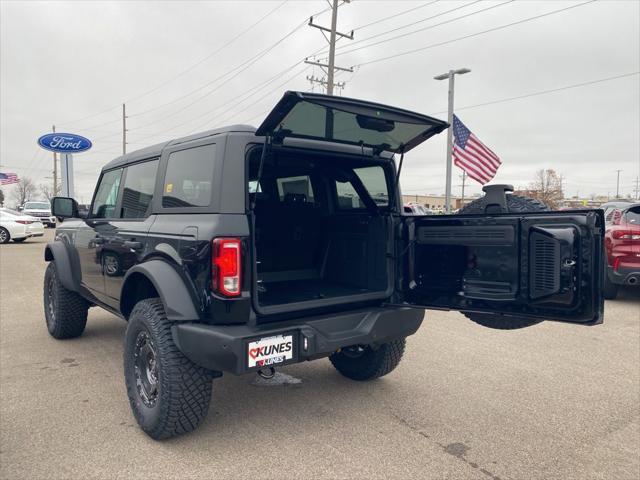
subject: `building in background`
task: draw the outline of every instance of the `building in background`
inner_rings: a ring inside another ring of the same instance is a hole
[[[445,209],[445,195],[403,195],[403,203],[408,204],[408,203],[421,205],[435,213],[443,213]],[[451,197],[451,210],[457,210],[463,206],[462,198],[458,197]],[[479,197],[479,195],[471,197],[465,197],[464,202],[465,205]]]

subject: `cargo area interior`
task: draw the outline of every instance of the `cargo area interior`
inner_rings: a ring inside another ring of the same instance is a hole
[[[248,209],[253,207],[254,217],[253,237],[256,264],[254,284],[260,309],[266,313],[379,299],[388,296],[390,264],[387,252],[391,247],[391,217],[388,212],[390,201],[387,175],[382,163],[360,157],[332,156],[326,152],[322,155],[283,150],[273,150],[266,156],[260,173],[260,148],[248,157]]]

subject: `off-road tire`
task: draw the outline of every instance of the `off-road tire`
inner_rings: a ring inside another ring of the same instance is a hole
[[[12,240],[16,243],[21,243],[27,240],[27,237],[23,237],[21,238],[14,239]]]
[[[55,263],[50,261],[44,275],[44,287],[43,298],[45,318],[48,330],[51,336],[57,339],[65,339],[79,337],[83,332],[86,326],[89,303],[76,292],[66,289],[59,280]]]
[[[9,231],[5,228],[4,227],[0,227],[0,244],[5,244],[9,242],[11,238]]]
[[[339,352],[332,354],[329,358],[334,367],[344,376],[353,380],[362,381],[372,380],[383,376],[394,370],[398,365],[403,355],[406,344],[406,338],[395,340],[376,347],[367,346],[361,347],[362,351],[356,355],[350,354],[348,349],[344,349]]]
[[[612,282],[609,278],[608,274],[606,274],[604,284],[603,291],[603,295],[605,299],[609,300],[613,300],[617,297],[619,290],[619,285]]]
[[[207,414],[211,397],[212,373],[193,363],[179,351],[173,340],[171,332],[171,322],[167,320],[163,305],[159,298],[140,300],[134,307],[131,313],[125,335],[124,348],[124,373],[127,392],[133,414],[143,431],[156,440],[165,439],[192,431],[197,427]],[[146,332],[156,355],[157,385],[156,399],[152,406],[146,404],[136,382],[136,343],[141,332]]]
[[[480,325],[488,328],[504,330],[513,330],[528,327],[540,323],[540,320],[524,317],[517,317],[505,316],[497,314],[489,314],[470,312],[462,312],[467,318]],[[532,198],[511,194],[506,194],[506,201],[509,212],[527,212],[548,211],[549,207],[542,202]],[[484,214],[484,198],[480,198],[472,202],[460,209],[459,214]]]

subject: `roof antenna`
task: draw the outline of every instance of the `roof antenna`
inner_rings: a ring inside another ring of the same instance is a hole
[[[260,160],[256,182],[256,196],[255,194],[251,203],[250,210],[252,213],[255,208],[257,196],[258,189],[260,188],[260,182],[262,174],[265,159],[267,154],[267,150],[270,150],[271,142],[271,136],[267,135],[264,142],[263,147],[261,154]]]

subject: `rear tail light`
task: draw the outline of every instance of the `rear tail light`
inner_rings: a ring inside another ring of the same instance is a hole
[[[31,221],[25,220],[15,220],[15,222],[21,224],[25,225],[29,225],[35,222]]]
[[[636,232],[634,232],[627,230],[615,230],[612,232],[612,236],[614,239],[635,240],[640,240],[640,234]]]
[[[241,240],[238,238],[217,238],[212,241],[213,252],[212,259],[212,275],[213,289],[223,295],[232,297],[240,295],[241,291]]]

